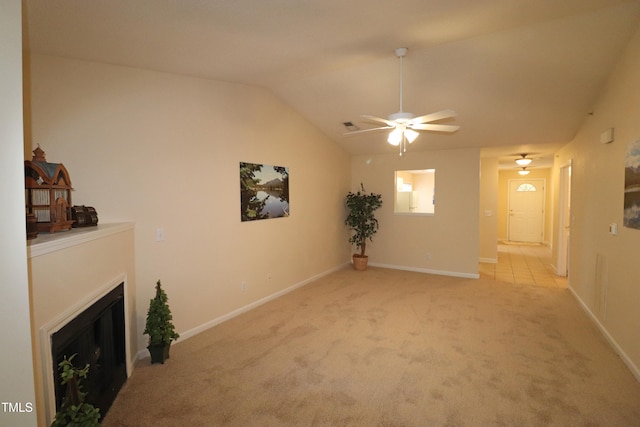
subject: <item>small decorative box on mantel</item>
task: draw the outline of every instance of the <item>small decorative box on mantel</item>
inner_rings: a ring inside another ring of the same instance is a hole
[[[71,205],[71,193],[72,189],[69,174],[63,164],[46,162],[45,153],[39,146],[33,151],[34,155],[31,161],[25,161],[25,191],[26,213],[35,215],[38,232],[52,232],[71,229],[73,221],[70,217],[68,209]]]

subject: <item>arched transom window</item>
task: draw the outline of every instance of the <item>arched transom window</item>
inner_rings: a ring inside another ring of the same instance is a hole
[[[517,188],[516,191],[521,192],[533,192],[537,191],[536,187],[533,185],[529,183],[522,183],[524,184],[520,184]]]

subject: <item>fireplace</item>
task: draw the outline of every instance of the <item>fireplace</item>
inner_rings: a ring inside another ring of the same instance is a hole
[[[67,331],[55,335],[80,316],[93,328],[94,340],[101,341],[102,331],[111,324],[112,330],[119,331],[123,322],[125,330],[125,361],[127,378],[132,372],[138,345],[138,334],[136,321],[135,244],[135,222],[121,223],[102,223],[94,227],[76,228],[60,233],[42,233],[35,239],[26,242],[30,265],[30,290],[33,333],[38,335],[34,341],[35,367],[36,399],[35,403],[39,426],[51,425],[60,402],[56,395],[56,390],[59,386],[57,359],[52,350],[52,338],[56,335],[56,354],[67,352],[71,355],[78,352],[73,346],[82,347],[72,339]],[[98,349],[100,368],[91,366],[90,375],[101,372],[103,384],[97,388],[104,388],[105,379],[112,377],[122,379],[122,353],[105,357],[105,350],[110,346],[108,342],[92,346],[94,353]],[[112,317],[121,318],[122,305],[111,303],[123,300],[124,307],[124,320],[95,323],[93,316],[82,314],[90,307],[97,303],[97,314],[110,307]],[[113,348],[122,349],[122,339],[113,337]],[[104,365],[112,365],[114,374],[102,374]],[[81,361],[77,355],[73,363],[91,364],[91,357]],[[123,284],[124,289],[110,293]],[[93,395],[87,385],[82,386]],[[107,384],[106,389],[112,388],[113,384]],[[102,415],[106,414],[104,405]]]
[[[68,358],[75,354],[72,364],[80,369],[89,363],[89,372],[87,378],[82,380],[83,391],[87,393],[85,401],[100,409],[101,417],[104,417],[127,378],[126,356],[125,309],[125,298],[124,283],[121,283],[88,307],[51,336],[51,353],[54,373],[54,382],[56,410],[60,409],[66,388],[61,383],[58,366],[65,356]]]

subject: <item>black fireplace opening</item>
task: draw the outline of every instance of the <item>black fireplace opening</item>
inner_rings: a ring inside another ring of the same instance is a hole
[[[86,393],[85,402],[90,403],[100,410],[101,420],[105,416],[127,378],[126,363],[124,301],[124,282],[115,288],[84,311],[51,336],[52,354],[55,384],[56,411],[61,408],[67,387],[62,385],[58,365],[65,357],[69,358],[75,354],[72,364],[81,370],[89,363],[89,371],[86,379],[82,379],[82,391]]]

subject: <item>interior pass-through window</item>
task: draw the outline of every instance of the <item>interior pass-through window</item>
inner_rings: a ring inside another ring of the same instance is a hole
[[[435,169],[425,169],[421,170],[401,170],[395,171],[395,189],[394,212],[397,214],[404,214],[431,215],[435,214]]]

